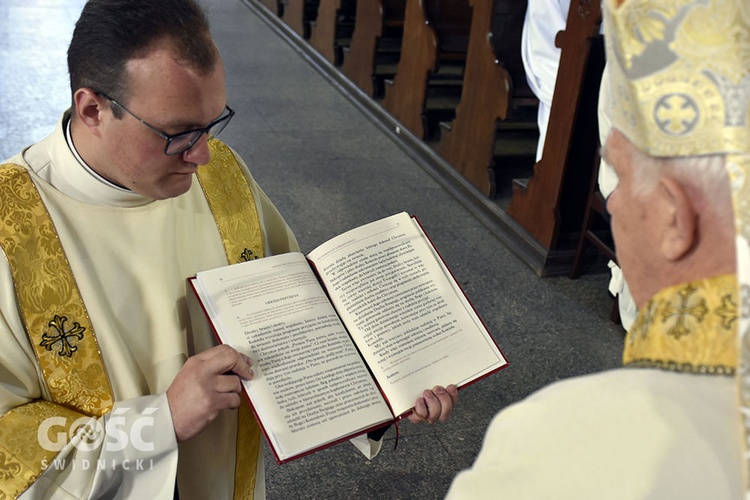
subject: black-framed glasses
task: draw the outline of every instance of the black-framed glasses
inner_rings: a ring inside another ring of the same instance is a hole
[[[168,134],[151,125],[133,113],[124,106],[103,92],[97,93],[132,116],[161,137],[167,141],[164,150],[165,154],[171,156],[178,155],[193,147],[204,133],[211,139],[219,135],[236,113],[227,104],[225,109],[227,113],[210,123],[207,127],[189,130],[175,134]]]

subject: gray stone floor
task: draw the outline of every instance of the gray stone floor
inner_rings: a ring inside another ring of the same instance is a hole
[[[359,111],[241,0],[205,0],[211,15],[214,34],[226,63],[229,103],[238,113],[222,137],[244,156],[256,177],[295,231],[304,251],[347,229],[403,210],[417,215],[511,363],[508,368],[464,390],[451,421],[438,426],[400,424],[400,439],[394,451],[395,429],[389,429],[382,454],[369,463],[352,447],[344,443],[280,467],[267,455],[267,486],[269,499],[362,499],[442,498],[456,472],[470,465],[479,449],[486,426],[495,412],[553,381],[618,366],[624,332],[608,320],[611,300],[606,291],[608,276],[604,273],[588,274],[574,281],[566,277],[540,278],[512,254],[484,225]],[[2,0],[0,7],[0,73],[5,77],[0,92],[0,157],[5,158],[46,135],[70,102],[65,57],[67,43],[84,0]]]

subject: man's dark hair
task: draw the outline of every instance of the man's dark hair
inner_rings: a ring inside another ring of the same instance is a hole
[[[127,103],[127,81],[125,73],[126,61],[142,56],[156,41],[169,40],[178,58],[201,73],[208,73],[214,69],[217,59],[206,14],[196,0],[89,0],[84,7],[80,17],[76,24],[68,51],[68,66],[72,96],[78,89],[86,87],[107,94],[123,103]],[[112,112],[118,117],[122,115],[122,110],[115,106]]]

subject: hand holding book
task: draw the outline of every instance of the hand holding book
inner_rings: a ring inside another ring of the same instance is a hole
[[[190,282],[220,341],[252,356],[260,374],[243,386],[277,460],[281,463],[405,418],[418,423],[420,415],[433,422],[447,419],[455,403],[456,393],[450,386],[463,387],[503,368],[507,362],[419,224],[407,214],[402,213],[359,227],[327,241],[305,256],[299,253],[283,254],[203,272]]]
[[[431,424],[437,422],[446,422],[451,415],[452,411],[458,400],[458,389],[454,384],[447,387],[437,386],[431,390],[425,390],[422,395],[415,403],[414,408],[407,418],[411,423],[426,423]]]

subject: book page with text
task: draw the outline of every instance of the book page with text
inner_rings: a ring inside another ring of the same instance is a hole
[[[304,256],[299,253],[289,253],[197,273],[198,288],[208,313],[222,341],[253,358],[256,372],[260,375],[245,384],[246,391],[281,461],[392,419],[391,413]]]
[[[307,256],[315,266],[342,318],[387,397],[395,414],[399,415],[409,410],[424,390],[439,385],[455,384],[460,386],[498,369],[507,363],[497,346],[417,222],[406,213],[401,213],[352,230],[324,243]]]

